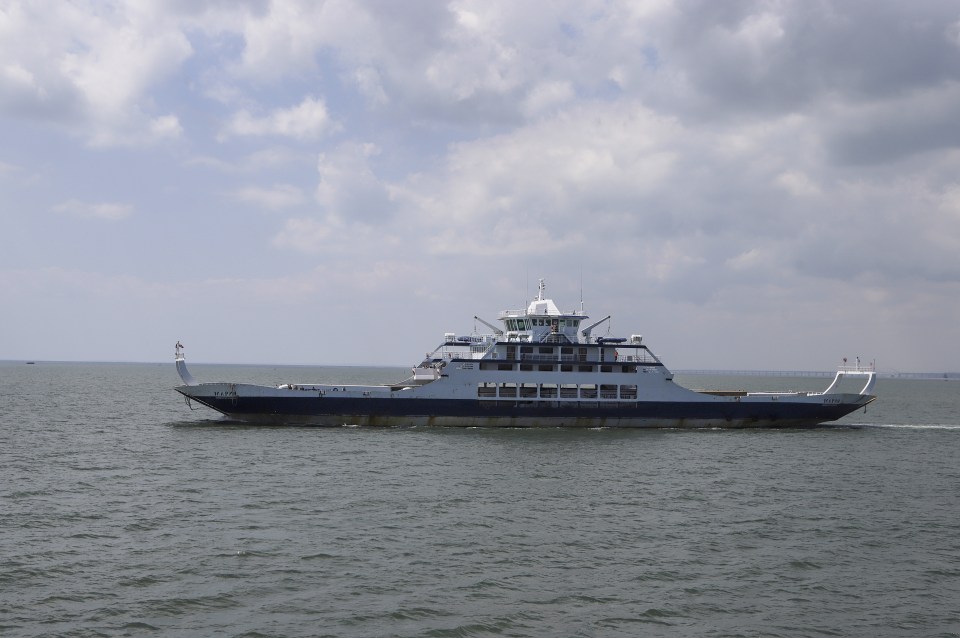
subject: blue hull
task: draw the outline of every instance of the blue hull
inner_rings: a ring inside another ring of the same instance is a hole
[[[189,397],[233,419],[259,423],[339,426],[344,424],[392,426],[403,425],[431,425],[455,427],[769,427],[812,426],[836,420],[866,405],[869,400],[828,405],[808,402],[716,402],[706,401],[676,402],[531,402],[471,400],[350,398],[318,397],[314,396],[266,398],[227,397],[223,398]]]

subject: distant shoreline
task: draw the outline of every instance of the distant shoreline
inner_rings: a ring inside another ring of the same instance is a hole
[[[836,374],[836,370],[811,371],[793,370],[760,370],[676,369],[671,371],[677,375],[702,376],[710,375],[721,376],[791,377],[800,377],[831,378]],[[79,361],[24,359],[0,359],[0,365],[41,365],[45,364],[70,365],[172,365],[167,362],[157,361]],[[293,364],[271,363],[232,363],[198,362],[193,365],[200,366],[284,367],[377,368],[409,368],[405,365],[365,364],[346,365],[342,364]],[[880,370],[877,374],[878,378],[895,379],[936,380],[960,381],[960,372],[901,372]]]

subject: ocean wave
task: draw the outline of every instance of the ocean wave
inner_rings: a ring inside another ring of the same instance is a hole
[[[960,430],[960,424],[945,424],[941,423],[923,424],[907,424],[885,423],[857,423],[848,425],[861,428],[893,429],[916,430]]]

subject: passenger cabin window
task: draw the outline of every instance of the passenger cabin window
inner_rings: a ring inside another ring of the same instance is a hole
[[[477,394],[479,398],[495,398],[496,396],[497,387],[495,383],[487,384],[489,383],[483,383],[478,385],[478,390]]]

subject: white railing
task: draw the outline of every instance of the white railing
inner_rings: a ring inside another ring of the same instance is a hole
[[[863,374],[876,372],[876,366],[875,361],[868,363],[862,363],[858,360],[852,365],[845,359],[843,365],[839,366],[837,371],[847,373],[861,373]]]

